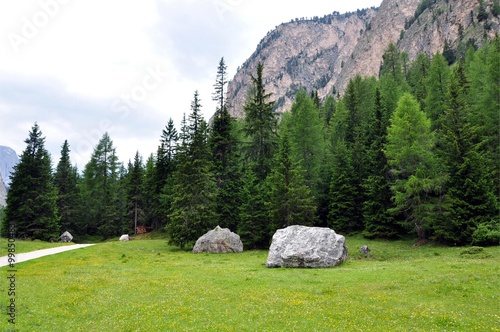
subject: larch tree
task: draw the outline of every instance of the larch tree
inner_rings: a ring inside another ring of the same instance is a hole
[[[85,216],[83,216],[85,220],[83,227],[85,227],[86,234],[92,235],[99,234],[106,238],[119,235],[123,228],[123,219],[125,212],[124,207],[119,204],[122,200],[119,181],[121,172],[120,169],[123,165],[119,162],[116,154],[116,150],[108,133],[104,133],[94,150],[91,156],[91,160],[86,164],[83,174],[82,193],[84,205]]]
[[[439,192],[443,180],[440,175],[433,149],[435,145],[435,138],[431,128],[431,122],[420,108],[417,100],[411,94],[406,93],[401,98],[391,120],[384,152],[387,158],[395,184],[391,187],[395,207],[392,211],[403,215],[404,219],[402,223],[409,231],[413,230],[417,232],[418,239],[424,241],[426,237],[426,233],[436,215],[435,193]]]

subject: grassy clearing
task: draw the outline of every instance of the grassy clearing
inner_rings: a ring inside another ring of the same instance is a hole
[[[165,240],[139,240],[128,242],[108,242],[85,248],[18,264],[17,328],[22,331],[294,331],[500,331],[500,247],[485,248],[481,253],[461,254],[465,249],[427,246],[414,247],[408,242],[369,241],[359,238],[347,238],[351,252],[349,260],[339,267],[328,269],[269,269],[265,267],[267,251],[250,251],[239,254],[213,255],[204,254],[196,255],[168,247]],[[372,257],[362,258],[356,251],[363,244],[370,245]],[[6,292],[4,286],[0,299],[6,304]],[[4,314],[0,327],[9,327]]]

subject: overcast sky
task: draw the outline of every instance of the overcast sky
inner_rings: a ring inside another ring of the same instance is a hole
[[[190,105],[195,89],[200,93],[203,114],[207,119],[214,113],[214,105],[211,99],[217,66],[221,57],[225,57],[230,79],[241,64],[252,54],[260,40],[276,26],[293,18],[321,16],[337,11],[343,12],[380,5],[381,0],[343,1],[310,0],[306,1],[256,0],[146,0],[139,1],[96,0],[12,0],[0,2],[0,145],[10,146],[20,155],[25,148],[24,141],[34,123],[38,123],[46,139],[46,147],[51,154],[54,163],[59,162],[61,145],[66,138],[70,144],[72,161],[81,171],[102,135],[107,131],[114,143],[119,159],[126,163],[138,150],[144,159],[156,151],[161,132],[171,117],[178,128],[183,114],[190,112]]]

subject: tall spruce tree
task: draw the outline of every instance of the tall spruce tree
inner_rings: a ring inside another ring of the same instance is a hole
[[[470,120],[473,125],[477,126],[479,138],[483,143],[482,149],[486,158],[488,168],[493,177],[496,190],[497,201],[500,205],[500,118],[499,114],[500,104],[500,36],[497,36],[494,40],[488,43],[474,54],[473,60],[469,65],[467,72],[467,76],[470,82],[470,103],[471,107]]]
[[[182,247],[192,244],[204,233],[215,226],[217,219],[215,208],[216,186],[212,172],[213,166],[207,140],[208,134],[207,124],[202,117],[201,108],[198,92],[196,90],[191,107],[191,112],[189,116],[189,123],[184,124],[181,134],[181,144],[177,152],[178,160],[177,168],[173,178],[172,202],[170,212],[170,221],[166,228],[169,233],[171,243]]]
[[[128,230],[132,230],[135,234],[138,226],[144,226],[145,218],[143,184],[144,180],[144,168],[141,156],[137,150],[133,163],[129,162],[126,178],[127,204],[127,223],[125,226]]]
[[[14,168],[14,173],[11,177],[11,183],[7,198],[7,206],[5,212],[5,220],[2,226],[2,237],[14,236],[18,238],[26,238],[46,240],[59,237],[60,221],[57,206],[57,188],[52,184],[51,159],[45,147],[45,138],[36,122],[29,133],[29,137],[25,140],[26,148],[22,154],[19,162]]]
[[[274,102],[269,101],[271,94],[266,93],[263,80],[263,64],[258,63],[256,76],[251,76],[252,82],[248,99],[244,106],[245,117],[242,128],[243,136],[243,143],[242,150],[245,162],[242,176],[243,182],[241,194],[242,204],[240,208],[240,223],[238,231],[245,246],[253,248],[263,248],[269,246],[270,234],[270,216],[268,208],[265,203],[269,201],[268,195],[269,189],[265,180],[271,172],[274,154],[276,150],[277,138],[277,119],[273,110]]]
[[[258,63],[256,76],[252,76],[252,87],[250,91],[249,100],[244,104],[245,124],[243,129],[248,142],[245,147],[245,156],[257,177],[262,182],[270,172],[274,153],[276,149],[276,144],[277,136],[276,132],[277,124],[277,119],[273,110],[274,102],[269,101],[271,94],[266,93],[263,80],[263,63]]]
[[[172,119],[170,118],[166,126],[162,131],[162,134],[160,140],[160,144],[157,151],[155,172],[156,184],[154,188],[155,198],[153,205],[153,214],[152,227],[155,229],[159,229],[165,226],[170,221],[168,216],[171,205],[171,195],[173,183],[173,175],[176,168],[176,154],[179,136]]]
[[[272,227],[269,209],[266,205],[270,200],[269,194],[271,190],[268,187],[268,182],[259,181],[257,176],[249,166],[243,171],[242,180],[243,184],[240,192],[241,200],[241,204],[239,207],[239,223],[237,232],[240,236],[245,248],[250,249],[261,249],[268,248],[271,237]]]
[[[70,151],[68,142],[66,139],[61,149],[61,155],[54,177],[54,184],[58,191],[57,206],[61,218],[60,223],[62,231],[68,231],[73,235],[81,233],[81,231],[78,226],[79,212],[78,206],[79,202],[79,191],[77,186],[78,178],[78,172],[76,168],[71,165],[69,153]]]
[[[409,79],[408,79],[412,94],[416,97],[420,104],[421,109],[425,109],[424,101],[425,101],[427,94],[427,87],[426,82],[429,71],[430,65],[430,60],[427,54],[420,52],[415,61],[411,64],[409,74]]]
[[[216,81],[214,85],[214,91],[212,97],[213,100],[217,102],[216,110],[222,110],[226,106],[225,93],[225,85],[228,83],[227,78],[227,65],[225,64],[224,57],[222,57],[219,62],[218,69],[217,67]]]
[[[331,143],[334,150],[334,158],[339,158],[339,152],[344,150],[335,151],[337,142],[345,145],[345,150],[350,155],[342,159],[349,160],[349,167],[352,167],[352,172],[346,172],[342,176],[350,176],[350,182],[356,195],[345,196],[353,199],[354,208],[350,217],[349,227],[349,231],[359,230],[360,231],[364,228],[363,221],[363,203],[365,199],[363,184],[365,180],[369,175],[368,161],[368,157],[367,153],[372,139],[369,129],[372,125],[369,120],[373,118],[376,83],[374,79],[364,79],[360,76],[356,76],[349,82],[344,96],[338,106],[335,118],[333,131],[336,138]],[[335,181],[334,176],[333,173],[331,181]]]
[[[363,217],[365,228],[363,235],[368,238],[377,237],[395,237],[399,229],[395,226],[393,218],[387,211],[391,206],[391,197],[389,173],[389,167],[383,150],[387,140],[387,131],[388,123],[383,113],[384,109],[382,103],[379,89],[376,90],[375,115],[372,128],[373,132],[372,136],[373,138],[368,154],[369,170],[369,175],[363,184],[366,199],[363,204]]]
[[[157,219],[155,219],[157,213],[156,209],[158,209],[160,205],[159,203],[161,199],[160,194],[156,193],[156,160],[153,153],[148,158],[145,163],[144,170],[143,188],[144,220],[145,226],[150,228],[154,230],[158,230],[159,225],[155,223]]]
[[[425,111],[431,122],[431,126],[432,130],[438,130],[441,128],[440,119],[444,111],[448,96],[450,70],[447,61],[442,54],[438,53],[432,57],[428,76],[426,81],[427,91],[427,95],[424,103],[425,105]]]
[[[330,192],[329,209],[327,223],[328,227],[332,228],[338,232],[351,232],[359,229],[358,225],[361,221],[356,210],[356,197],[357,193],[354,172],[352,165],[351,153],[348,149],[344,140],[338,140],[334,146],[331,175]]]
[[[218,224],[231,229],[236,230],[239,218],[239,213],[235,206],[239,206],[240,202],[238,192],[241,187],[241,176],[239,171],[236,134],[234,126],[234,120],[229,113],[227,104],[225,102],[225,92],[224,87],[227,83],[226,65],[222,57],[218,66],[216,82],[214,86],[215,91],[213,95],[213,100],[217,102],[216,110],[213,119],[209,140],[210,149],[213,157],[214,173],[217,187],[216,210],[219,219]]]
[[[482,224],[486,224],[500,213],[499,212],[495,197],[494,183],[488,168],[487,162],[478,139],[478,128],[470,124],[468,117],[470,110],[467,104],[467,97],[468,83],[465,76],[463,63],[459,63],[453,70],[450,82],[449,94],[450,94],[442,120],[443,129],[440,139],[443,148],[441,154],[449,175],[446,184],[447,191],[445,203],[446,213],[444,217],[438,221],[434,227],[435,237],[439,240],[458,245],[470,244],[475,230]]]
[[[286,138],[289,142],[293,160],[301,165],[304,171],[304,178],[314,197],[316,202],[318,202],[322,182],[321,179],[321,170],[325,160],[325,141],[323,121],[321,120],[319,110],[312,99],[307,94],[305,90],[301,89],[296,95],[295,100],[290,112],[292,116],[288,122],[289,137]]]
[[[279,141],[279,148],[273,164],[273,170],[268,179],[271,192],[271,200],[269,203],[272,220],[271,233],[275,233],[276,229],[298,224],[313,226],[317,219],[316,210],[316,205],[311,189],[307,186],[307,182],[305,177],[306,173],[300,162],[296,161],[292,154],[292,150],[290,141],[288,128],[282,128]]]

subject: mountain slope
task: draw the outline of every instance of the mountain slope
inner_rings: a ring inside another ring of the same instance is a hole
[[[20,161],[15,151],[9,147],[4,146],[0,146],[0,175],[4,182],[7,187],[10,185],[10,175],[13,171],[13,167]]]
[[[0,207],[6,206],[7,191],[6,188],[5,184],[1,175],[0,173]]]
[[[295,94],[301,86],[309,91],[317,90],[320,98],[335,92],[342,93],[350,79],[358,74],[364,76],[378,76],[383,54],[389,43],[395,43],[401,51],[408,53],[410,62],[422,51],[430,55],[443,50],[446,43],[460,54],[464,53],[469,44],[480,46],[484,38],[491,39],[500,28],[498,15],[494,16],[493,0],[484,0],[482,10],[477,0],[384,0],[378,9],[367,9],[341,15],[335,13],[321,18],[283,23],[264,37],[253,54],[239,69],[228,85],[227,98],[230,102],[232,116],[243,117],[243,108],[251,81],[251,76],[255,73],[258,62],[264,63],[264,79],[266,90],[273,94],[273,98],[276,102],[276,111],[280,112],[290,109]],[[480,10],[485,11],[481,17]]]

